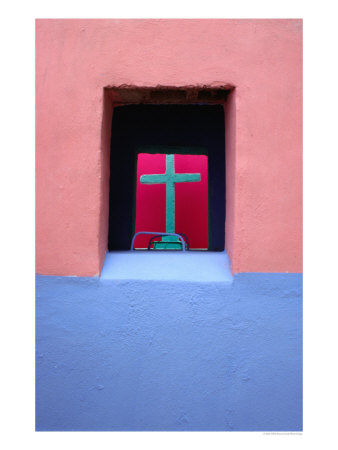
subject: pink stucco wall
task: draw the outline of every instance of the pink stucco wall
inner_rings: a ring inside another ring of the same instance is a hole
[[[107,242],[109,157],[109,140],[112,106],[103,90],[105,86],[165,86],[230,85],[235,87],[226,106],[227,192],[226,244],[234,272],[302,272],[302,20],[140,20],[52,20],[36,21],[36,271],[41,274],[92,276],[99,273],[103,263]]]

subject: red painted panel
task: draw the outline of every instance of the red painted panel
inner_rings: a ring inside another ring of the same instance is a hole
[[[207,157],[203,155],[175,155],[175,173],[201,173],[201,182],[175,183],[175,218],[176,224],[175,231],[187,234],[191,248],[208,248],[208,167]],[[165,232],[166,204],[165,194],[166,189],[164,184],[147,185],[140,183],[140,176],[144,174],[160,174],[165,173],[165,166],[166,154],[147,154],[143,153],[138,155],[137,174],[136,209],[136,221],[135,232],[142,231],[156,231]],[[150,237],[140,237],[136,238],[135,248],[146,248]]]
[[[176,231],[184,233],[188,236],[189,242],[191,248],[208,248],[208,160],[206,155],[175,155],[175,171],[178,173],[201,173],[201,182],[176,183],[175,188],[175,215],[176,221],[175,223]]]
[[[141,175],[148,174],[165,173],[166,167],[166,155],[162,154],[145,154],[143,153],[138,155],[137,172],[136,207],[136,213],[135,232],[144,231],[161,231],[165,232],[166,217],[165,212],[166,192],[166,188],[164,184],[160,184],[148,185],[139,183]],[[145,248],[147,247],[150,236],[139,236],[135,241],[135,248]]]

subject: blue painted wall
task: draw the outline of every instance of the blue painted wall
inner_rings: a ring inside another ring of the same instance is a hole
[[[242,431],[302,431],[302,276],[297,274],[240,274],[235,276],[232,284],[187,282],[112,281],[95,278],[81,278],[37,276],[36,293],[36,426],[37,430],[50,430],[129,431],[133,430]]]

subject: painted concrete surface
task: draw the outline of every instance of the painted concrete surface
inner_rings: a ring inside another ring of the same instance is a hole
[[[302,20],[294,20],[152,19],[70,20],[44,19],[36,21],[36,269],[39,274],[93,276],[101,271],[107,246],[110,131],[113,104],[104,95],[104,88],[111,86],[232,86],[234,91],[226,118],[227,162],[227,198],[226,247],[230,256],[233,272],[302,272]]]
[[[225,252],[189,251],[184,252],[180,251],[149,251],[144,250],[131,252],[130,251],[112,252],[107,253],[101,275],[101,280],[133,280],[166,281],[170,280],[175,281],[191,281],[212,283],[217,282],[231,283],[233,279],[231,271],[229,258]]]
[[[243,274],[235,275],[232,285],[221,282],[214,283],[130,280],[107,280],[92,278],[37,276],[36,289],[36,430],[68,430],[123,431],[131,430],[202,431],[300,431],[302,426],[302,277],[298,274]]]

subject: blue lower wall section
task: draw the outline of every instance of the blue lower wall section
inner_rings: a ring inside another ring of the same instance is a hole
[[[36,429],[56,431],[120,431],[145,430],[152,431],[302,431],[302,276],[298,274],[240,274],[235,276],[232,284],[223,283],[120,281],[84,278],[37,276],[36,293]]]

